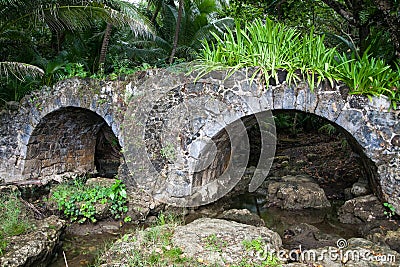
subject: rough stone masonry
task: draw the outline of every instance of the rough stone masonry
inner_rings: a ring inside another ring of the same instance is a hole
[[[338,126],[347,137],[352,147],[362,158],[363,164],[374,191],[382,201],[388,201],[400,212],[400,111],[390,109],[390,102],[384,97],[374,97],[370,100],[363,96],[349,94],[347,88],[341,84],[322,83],[311,90],[306,82],[286,83],[284,72],[280,72],[277,80],[271,80],[268,87],[259,76],[252,78],[252,70],[241,70],[228,77],[225,72],[213,72],[197,79],[195,74],[187,75],[162,69],[154,69],[137,73],[123,80],[103,81],[75,78],[59,82],[51,88],[46,87],[25,97],[20,103],[8,103],[8,107],[0,112],[0,177],[3,182],[38,180],[44,183],[52,179],[59,180],[63,177],[90,172],[102,172],[112,175],[125,172],[128,165],[129,176],[123,176],[127,184],[139,186],[158,196],[166,195],[173,203],[184,204],[188,197],[200,204],[230,189],[234,185],[228,181],[237,181],[236,172],[227,172],[234,162],[246,162],[246,156],[232,148],[232,143],[243,134],[245,128],[256,122],[255,115],[277,110],[295,110],[315,114]],[[237,122],[242,122],[244,128],[232,127]],[[268,170],[264,169],[258,174],[265,175]],[[225,175],[223,181],[218,178]]]

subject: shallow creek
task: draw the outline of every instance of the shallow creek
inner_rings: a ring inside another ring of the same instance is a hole
[[[109,221],[111,222],[100,222],[96,224],[86,224],[82,225],[74,224],[68,227],[62,238],[62,248],[56,256],[55,261],[48,266],[51,267],[66,267],[65,259],[67,260],[69,266],[73,267],[84,266],[93,266],[97,257],[104,249],[126,233],[127,232],[132,231],[139,226],[133,225],[125,225],[120,227],[119,222]],[[64,259],[63,250],[66,255]]]
[[[258,205],[261,201],[251,194],[237,196],[233,201],[232,208],[243,209],[248,209],[253,213],[257,214],[265,221],[266,227],[278,233],[282,237],[286,229],[292,226],[302,223],[306,223],[315,226],[322,232],[327,234],[340,236],[347,239],[353,237],[359,237],[358,228],[353,225],[340,223],[337,217],[337,210],[343,203],[343,201],[331,201],[332,207],[323,209],[307,209],[296,211],[288,211],[273,207],[263,207]]]
[[[347,239],[353,237],[359,237],[357,230],[353,225],[343,224],[338,221],[336,214],[337,208],[343,203],[339,201],[332,202],[332,208],[316,210],[287,211],[277,208],[271,207],[267,208],[257,205],[258,199],[250,194],[238,196],[234,199],[230,208],[234,208],[241,209],[245,208],[258,215],[265,221],[267,227],[276,232],[283,238],[285,230],[290,227],[302,223],[312,224],[322,232],[330,235],[339,236]],[[90,266],[94,264],[97,255],[109,245],[127,232],[131,231],[140,226],[131,225],[121,227],[115,222],[100,222],[95,225],[73,225],[68,228],[63,238],[63,250],[69,266]],[[64,257],[61,250],[56,259],[49,267],[64,267],[66,266]]]

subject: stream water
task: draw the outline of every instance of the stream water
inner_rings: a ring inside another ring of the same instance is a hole
[[[285,230],[292,226],[302,223],[313,225],[323,232],[327,234],[340,236],[347,239],[353,237],[360,237],[357,228],[350,224],[344,224],[339,222],[337,216],[337,210],[343,203],[343,201],[331,201],[332,208],[318,209],[305,209],[297,211],[288,211],[275,207],[269,207],[257,206],[262,201],[251,194],[237,196],[233,201],[232,208],[243,209],[247,209],[254,213],[259,215],[265,222],[265,226],[283,236]]]
[[[68,227],[62,239],[62,248],[56,256],[55,254],[55,260],[48,267],[65,267],[67,262],[69,267],[92,266],[95,264],[97,256],[115,241],[127,232],[132,231],[139,226],[126,224],[121,227],[118,222],[111,221],[109,222],[99,222],[96,224],[85,224],[81,225],[73,224]],[[63,253],[63,251],[65,254],[65,258]]]

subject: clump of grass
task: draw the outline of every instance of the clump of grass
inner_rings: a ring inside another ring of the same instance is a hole
[[[355,55],[339,54],[335,48],[329,48],[324,45],[324,35],[317,35],[312,31],[308,34],[301,36],[299,31],[268,19],[266,21],[256,20],[242,28],[238,22],[235,30],[229,30],[221,37],[214,34],[215,42],[203,41],[203,48],[191,69],[198,72],[198,77],[215,70],[228,70],[228,77],[238,70],[244,68],[256,68],[250,79],[254,79],[260,72],[268,88],[270,78],[278,80],[278,70],[285,70],[287,74],[286,82],[298,81],[305,78],[308,82],[311,90],[325,79],[332,84],[334,80],[343,81],[350,89],[350,94],[361,94],[369,96],[386,95],[395,110],[400,100],[400,67],[396,64],[397,70],[391,67],[382,60],[371,57],[367,50],[361,58]]]
[[[247,25],[242,29],[239,23],[236,24],[236,30],[234,31],[227,29],[227,33],[220,37],[214,33],[216,44],[208,42],[203,42],[203,50],[194,66],[194,70],[199,71],[199,76],[214,70],[218,70],[229,69],[229,75],[242,68],[249,67],[257,67],[252,79],[261,71],[268,86],[270,78],[278,79],[278,70],[286,70],[288,82],[301,79],[296,71],[301,71],[305,74],[311,86],[314,85],[315,74],[318,74],[317,83],[326,78],[332,81],[333,77],[331,73],[333,67],[335,50],[326,48],[324,44],[324,36],[316,36],[312,33],[301,38],[300,33],[294,29],[268,19],[264,22],[258,19],[252,23]]]
[[[368,51],[366,51],[361,58],[357,58],[355,54],[352,54],[350,58],[345,54],[337,54],[338,62],[336,69],[337,72],[336,79],[344,81],[351,89],[353,94],[358,94],[367,95],[368,97],[373,96],[386,95],[390,100],[392,105],[396,110],[397,106],[397,103],[400,102],[400,66],[397,64],[397,71],[393,69],[382,60],[374,58],[368,55]]]
[[[17,193],[10,193],[4,195],[0,197],[0,255],[2,254],[8,243],[7,241],[7,237],[23,234],[33,228],[33,224],[30,222],[28,214],[22,202],[21,202]]]

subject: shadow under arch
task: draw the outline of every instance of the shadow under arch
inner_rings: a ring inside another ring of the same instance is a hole
[[[347,142],[350,150],[357,155],[357,162],[361,169],[360,171],[367,180],[372,191],[381,199],[382,195],[382,190],[379,183],[377,169],[375,164],[365,153],[364,149],[357,141],[354,136],[341,126],[334,122],[316,114],[293,109],[276,109],[272,111],[273,115],[289,113],[305,115],[310,118],[314,118],[319,121],[318,124],[331,124],[335,129],[337,135],[341,135]],[[234,155],[232,154],[230,138],[225,128],[224,128],[215,134],[212,139],[216,146],[216,152],[215,157],[208,167],[199,172],[193,174],[193,186],[200,186],[211,182],[219,177],[226,169],[231,159]],[[261,139],[259,122],[253,114],[240,118],[247,130],[247,134],[250,142],[250,152],[248,166],[257,166],[257,164],[260,160],[260,147],[256,147],[262,143]],[[277,125],[276,129],[277,139],[279,134],[279,128]],[[315,134],[318,134],[318,129],[309,129],[314,130]],[[311,124],[305,127],[314,127],[316,126]],[[358,181],[352,181],[353,183]]]
[[[91,173],[108,177],[112,177],[118,173],[118,169],[122,155],[120,151],[121,147],[117,138],[111,128],[101,116],[92,111],[82,108],[69,106],[60,108],[48,114],[41,119],[33,131],[28,142],[23,174],[31,179],[35,179],[47,177],[55,177],[67,174],[84,174]]]
[[[296,123],[302,126],[297,127],[303,127],[306,131],[315,135],[323,134],[325,129],[334,129],[333,133],[331,133],[332,137],[345,140],[349,151],[353,152],[356,156],[357,165],[360,168],[359,173],[364,177],[352,177],[354,178],[361,178],[369,183],[370,188],[376,196],[382,200],[382,189],[379,182],[377,167],[373,161],[367,156],[365,150],[351,133],[337,123],[317,114],[291,109],[277,109],[273,111],[274,116],[285,114],[296,114],[301,116],[301,119],[297,119]],[[279,125],[277,125],[277,133],[279,133]],[[332,127],[323,128],[329,125]],[[341,168],[340,166],[336,166],[337,168]],[[357,179],[356,180],[352,182],[357,182]],[[329,164],[329,158],[327,164]],[[301,121],[305,119],[305,121]]]

